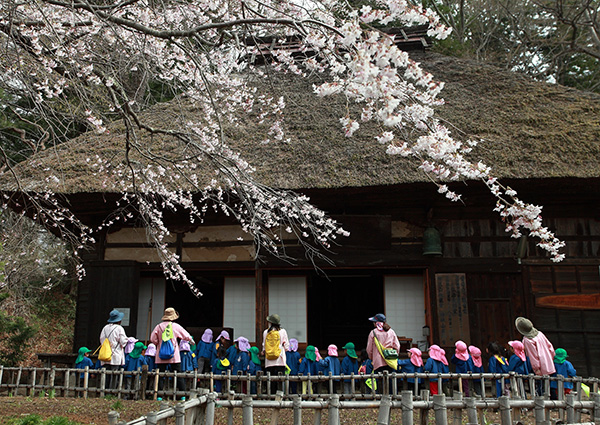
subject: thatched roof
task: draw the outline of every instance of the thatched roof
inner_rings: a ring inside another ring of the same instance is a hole
[[[439,114],[457,127],[472,135],[486,139],[473,151],[477,158],[493,167],[494,175],[504,178],[600,177],[600,96],[564,87],[531,81],[525,77],[489,66],[428,52],[411,55],[427,70],[446,83],[442,96],[447,104],[439,108]],[[367,128],[352,138],[344,137],[338,121],[346,106],[342,99],[318,99],[312,94],[311,83],[287,75],[274,82],[274,90],[288,93],[287,128],[291,142],[262,144],[258,129],[248,117],[244,126],[229,134],[231,146],[240,150],[243,157],[257,168],[256,175],[259,181],[277,187],[297,189],[377,186],[427,181],[425,175],[416,169],[415,160],[386,155],[385,148],[372,139],[377,129]],[[17,167],[23,190],[41,190],[49,172],[61,178],[54,191],[67,193],[119,191],[110,181],[93,174],[91,165],[97,155],[114,162],[123,162],[123,124],[115,124],[106,135],[84,135],[53,150],[40,153],[30,160],[36,163],[38,167]],[[170,104],[154,106],[148,113],[153,120],[181,125]],[[3,190],[14,190],[15,186],[6,174],[0,181]],[[201,114],[201,111],[189,110],[189,114]],[[154,143],[169,143],[153,139]]]

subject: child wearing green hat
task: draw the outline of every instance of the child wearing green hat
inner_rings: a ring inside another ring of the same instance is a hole
[[[556,370],[556,372],[550,376],[561,376],[571,378],[576,376],[576,371],[571,362],[567,360],[568,355],[566,350],[562,348],[555,349],[554,363]],[[558,399],[558,381],[552,380],[550,383],[551,395],[551,399],[556,400]],[[564,381],[564,393],[567,394],[571,393],[573,386],[573,382]]]
[[[346,376],[350,376],[351,374],[358,375],[359,366],[360,366],[354,343],[349,342],[341,348],[346,351],[346,357],[342,360],[341,367],[341,374]],[[352,394],[352,386],[351,379],[344,379],[344,394]]]
[[[261,365],[261,361],[259,355],[259,348],[255,346],[249,348],[250,356],[250,361],[248,365],[248,374],[253,376],[257,376],[257,372],[262,371]],[[257,384],[256,386],[256,381],[252,381],[251,386],[251,393],[256,395]]]
[[[90,370],[94,369],[94,365],[92,361],[89,357],[91,350],[86,347],[81,347],[78,351],[78,357],[76,358],[75,369],[85,369],[87,366]],[[84,371],[80,375],[80,386],[83,387],[84,383]]]
[[[300,366],[298,371],[299,375],[308,375],[315,376],[317,375],[316,362],[316,351],[314,346],[310,345],[306,347],[304,358],[301,361]],[[307,381],[302,381],[302,393],[305,394],[307,393],[312,394],[312,383],[308,382],[309,385],[307,385]]]
[[[144,365],[147,365],[147,362],[143,352],[147,348],[145,344],[141,341],[137,341],[129,355],[125,364],[125,371],[128,372],[140,371]],[[134,375],[130,375],[126,377],[126,389],[131,390],[134,379]],[[138,376],[137,379],[140,380],[142,376]],[[126,396],[126,400],[130,398],[129,396]]]

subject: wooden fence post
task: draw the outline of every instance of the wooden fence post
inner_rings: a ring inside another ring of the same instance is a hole
[[[542,396],[536,396],[534,400],[535,417],[535,421],[536,425],[543,425],[545,422],[545,414],[544,397]]]
[[[245,425],[253,425],[253,400],[252,396],[244,395],[242,401],[242,419],[243,417],[242,424]]]
[[[313,420],[314,425],[321,425],[322,409],[320,408],[316,409],[315,408],[314,415],[314,422]],[[322,399],[321,398],[317,398],[317,401],[322,401]]]
[[[420,425],[426,425],[428,421],[429,412],[429,408],[422,408],[420,412]],[[429,402],[430,400],[430,391],[428,390],[421,390],[420,392],[421,396],[421,400]]]
[[[594,423],[599,424],[600,422],[600,394],[596,393],[591,393],[591,397],[593,402],[594,402],[593,415],[593,419]]]
[[[296,425],[302,425],[302,410],[301,399],[300,395],[296,394],[295,393],[292,397],[293,405],[293,424]]]
[[[208,398],[207,403],[205,414],[205,425],[214,425],[215,407],[216,400],[217,394],[214,392],[212,392],[208,394]]]
[[[274,408],[272,412],[271,419],[271,425],[277,425],[278,423],[279,418],[280,408]],[[277,391],[276,394],[275,401],[280,403],[283,397],[283,392],[281,391]],[[270,372],[269,374],[269,379],[270,377]]]
[[[143,365],[140,380],[140,387],[139,396],[138,394],[139,399],[144,400],[146,399],[146,390],[148,382],[148,367],[147,365]]]
[[[116,425],[118,422],[119,417],[119,413],[115,411],[109,411],[108,416],[108,424],[111,425]]]
[[[565,398],[566,406],[566,422],[567,424],[571,424],[575,423],[575,408],[574,410],[575,395],[573,394],[566,394]]]
[[[512,425],[511,411],[510,404],[510,400],[508,396],[502,396],[498,398],[499,403],[499,407],[501,419],[501,425]]]
[[[462,423],[462,409],[460,408],[455,408],[457,409],[453,409],[453,421],[454,425],[461,425]],[[453,395],[453,400],[460,401],[462,402],[463,398],[463,394],[462,392],[458,392]]]
[[[582,390],[581,386],[582,382],[582,378],[580,377],[576,377],[574,382],[575,398],[576,401],[581,401],[582,394]],[[581,409],[576,409],[575,412],[575,422],[577,423],[581,423],[582,414]]]
[[[89,366],[86,366],[85,369],[84,373],[83,390],[84,399],[87,399],[88,397],[89,376]],[[77,377],[76,380],[78,380]]]
[[[435,421],[436,425],[448,425],[447,416],[446,398],[444,394],[437,394],[433,396],[433,404],[435,416]]]
[[[339,413],[339,409],[340,405],[339,394],[332,394],[329,400],[328,407],[328,425],[340,425]]]
[[[475,403],[475,398],[471,397],[467,397],[465,401],[466,401],[467,413],[467,424],[470,425],[478,425],[478,418],[477,409]]]
[[[157,425],[158,422],[157,417],[157,413],[155,412],[151,412],[146,415],[146,424],[149,425]]]
[[[66,369],[64,375],[64,376],[63,396],[67,397],[69,396],[70,378],[70,373],[69,369]]]
[[[161,402],[159,405],[159,412],[165,410],[169,408],[169,404],[165,401],[161,401]],[[161,425],[167,425],[167,419],[165,418],[160,420],[159,419],[158,424]]]
[[[413,400],[413,394],[410,390],[408,391],[402,391],[401,396],[402,420],[402,424],[408,425],[408,424],[412,425],[414,423]]]
[[[389,425],[390,412],[391,408],[391,397],[388,393],[388,395],[383,395],[380,403],[378,416],[377,425]]]
[[[175,425],[185,425],[185,408],[183,404],[184,403],[179,403],[174,406],[175,413]]]
[[[32,385],[31,392],[30,390],[30,395],[31,397],[35,396],[36,380],[36,368],[33,368],[31,379]]]

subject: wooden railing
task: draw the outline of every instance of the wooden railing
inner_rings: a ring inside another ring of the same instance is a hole
[[[251,395],[244,395],[241,400],[218,400],[219,406],[228,410],[227,417],[228,424],[234,424],[233,409],[242,409],[242,425],[253,425],[254,419],[253,408],[271,409],[271,425],[277,425],[281,409],[292,409],[293,425],[301,425],[303,412],[312,410],[314,425],[321,425],[322,412],[327,410],[327,425],[340,425],[340,411],[346,409],[377,409],[377,425],[390,425],[390,414],[392,409],[400,409],[402,413],[402,425],[418,424],[425,425],[429,422],[430,412],[434,411],[434,421],[436,425],[461,425],[465,423],[475,425],[486,423],[482,413],[488,409],[499,409],[500,424],[509,425],[522,424],[524,419],[523,412],[532,412],[536,425],[546,425],[550,423],[549,409],[559,409],[559,419],[555,419],[554,423],[573,424],[580,424],[584,410],[589,416],[589,424],[600,423],[600,394],[594,393],[591,401],[575,401],[575,394],[568,394],[565,401],[546,400],[542,397],[537,397],[533,400],[512,400],[505,396],[492,400],[469,398],[463,399],[459,392],[450,400],[443,394],[429,398],[428,391],[424,390],[423,399],[415,401],[412,391],[403,391],[396,402],[391,395],[384,395],[380,400],[362,401],[342,401],[337,393],[318,400],[302,400],[300,395],[292,395],[291,400],[282,400],[283,394],[279,393],[276,400],[255,400]],[[167,419],[175,417],[175,425],[214,425],[217,393],[206,393],[202,395],[193,392],[191,399],[171,406],[163,402],[159,410],[127,423],[127,425],[155,425],[166,424]],[[118,425],[118,412],[109,412],[109,425]]]
[[[403,373],[338,376],[298,376],[261,374],[257,376],[243,375],[226,375],[148,371],[97,370],[66,368],[30,368],[22,367],[12,368],[0,366],[0,394],[35,396],[43,393],[66,397],[74,396],[93,397],[115,396],[121,398],[152,399],[179,399],[203,388],[212,390],[218,382],[221,388],[220,394],[240,398],[244,395],[252,395],[255,400],[271,400],[275,398],[275,387],[283,392],[283,397],[287,398],[297,392],[302,399],[313,400],[325,394],[338,394],[343,400],[374,400],[386,395],[398,398],[403,390],[412,390],[418,399],[427,382],[435,382],[450,395],[455,392],[467,393],[467,388],[483,399],[496,398],[496,381],[509,391],[511,399],[533,400],[537,396],[535,387],[542,387],[545,398],[549,398],[551,381],[557,383],[558,401],[565,401],[564,386],[567,382],[572,383],[576,400],[581,401],[582,385],[586,385],[591,393],[598,393],[599,380],[595,378],[573,378],[507,374],[430,374],[426,373],[410,374]],[[407,382],[407,378],[417,378],[423,382],[420,387]],[[179,380],[185,381],[186,391],[177,390]],[[344,394],[343,380],[349,382],[351,390]],[[367,382],[378,381],[379,393]],[[298,389],[293,392],[294,384]]]

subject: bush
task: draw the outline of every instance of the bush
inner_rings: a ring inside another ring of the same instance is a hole
[[[6,366],[16,366],[24,359],[26,350],[30,343],[31,338],[35,335],[36,329],[28,325],[23,318],[11,316],[0,310],[0,364]],[[9,293],[0,293],[0,305],[9,297]]]

